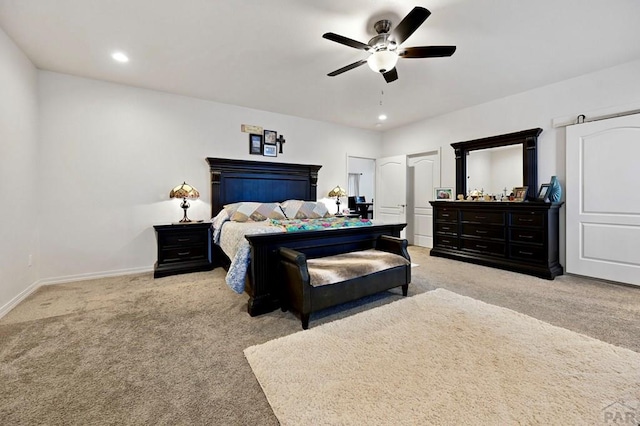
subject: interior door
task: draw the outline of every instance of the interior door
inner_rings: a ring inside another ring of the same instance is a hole
[[[416,156],[412,156],[408,158],[408,165],[412,173],[408,175],[412,177],[410,200],[408,212],[410,216],[411,230],[413,238],[410,242],[415,245],[429,248],[433,248],[433,218],[432,207],[428,202],[433,200],[434,188],[440,186],[440,157],[439,152],[435,152]]]
[[[376,196],[374,204],[375,208],[374,218],[385,223],[406,223],[406,209],[407,201],[406,197],[407,177],[407,159],[405,155],[400,155],[391,157],[381,158],[376,160]]]
[[[566,226],[567,230],[566,247],[566,270],[570,273],[627,283],[640,286],[640,193],[635,186],[638,176],[638,159],[640,155],[640,114],[626,116],[571,126],[566,129]]]

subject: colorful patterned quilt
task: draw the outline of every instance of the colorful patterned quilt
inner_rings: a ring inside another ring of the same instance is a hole
[[[289,219],[281,220],[269,219],[270,225],[278,227],[287,232],[291,232],[328,229],[350,227],[371,226],[372,223],[370,219],[330,217],[328,218],[306,219]]]

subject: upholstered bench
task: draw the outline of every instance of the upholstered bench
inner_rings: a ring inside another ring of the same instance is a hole
[[[308,260],[305,254],[288,248],[279,248],[283,292],[281,299],[283,311],[291,309],[299,313],[303,329],[308,328],[310,314],[317,311],[393,288],[402,286],[402,294],[406,297],[411,277],[411,263],[407,248],[407,240],[389,236],[380,236],[376,241],[374,249],[342,253]]]

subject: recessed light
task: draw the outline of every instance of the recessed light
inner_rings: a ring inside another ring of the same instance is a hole
[[[386,120],[387,118],[388,117],[384,114],[380,114],[378,117],[379,120],[382,121]]]
[[[125,54],[122,52],[115,52],[112,54],[112,58],[116,61],[122,63],[126,63],[130,60],[129,59],[126,54]]]

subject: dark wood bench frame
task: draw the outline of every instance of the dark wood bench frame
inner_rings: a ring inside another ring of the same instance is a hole
[[[397,254],[408,260],[408,264],[387,269],[367,275],[358,277],[341,282],[314,287],[310,283],[310,278],[307,266],[307,257],[304,253],[285,247],[279,248],[280,263],[283,292],[281,300],[283,311],[291,309],[299,313],[303,329],[307,329],[311,313],[380,292],[401,286],[403,296],[406,296],[411,278],[410,256],[407,250],[407,240],[382,234],[375,242],[375,249]],[[340,254],[340,247],[336,247],[336,254]]]

